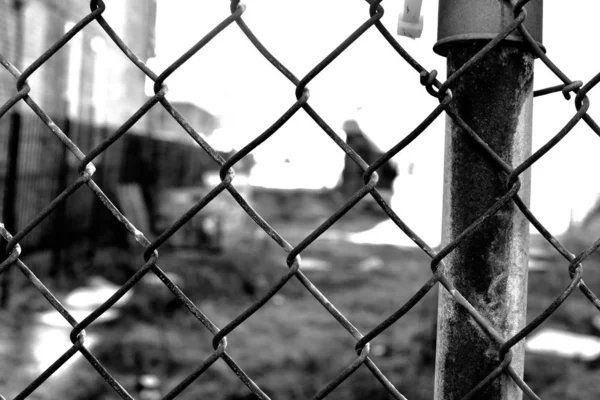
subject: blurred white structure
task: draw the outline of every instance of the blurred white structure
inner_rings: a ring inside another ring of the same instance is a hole
[[[418,75],[389,45],[373,27],[348,48],[308,85],[311,93],[309,104],[344,139],[341,125],[360,106],[365,107],[357,120],[381,150],[389,149],[412,131],[439,103],[420,86]],[[294,103],[294,86],[263,58],[236,26],[232,26],[220,34],[168,80],[169,98],[190,99],[208,107],[220,118],[224,126],[239,133],[241,143],[247,143],[264,131]],[[247,0],[244,20],[271,53],[300,79],[368,18],[368,4],[361,2],[307,0],[282,4],[275,0]],[[586,214],[600,190],[600,185],[595,184],[595,173],[600,167],[600,139],[581,121],[566,138],[532,167],[531,209],[552,234],[558,235]],[[318,188],[335,186],[343,166],[344,154],[303,110],[299,111],[280,129],[254,152],[257,164],[250,179],[253,184],[282,188]],[[424,133],[392,160],[400,167],[391,206],[405,222],[432,247],[439,243],[441,227],[445,117],[439,117]],[[573,0],[569,6],[580,11],[576,19],[563,19],[564,7],[560,2],[546,2],[544,43],[552,60],[573,80],[589,81],[598,71],[594,53],[589,51],[588,43],[577,38],[598,36],[598,25],[594,20],[600,3],[581,0]],[[228,15],[229,9],[221,4],[188,0],[163,0],[158,2],[157,47],[157,71],[167,66]],[[576,112],[572,98],[569,103],[558,93],[534,99],[533,150],[538,149],[560,130]],[[432,47],[436,39],[437,1],[423,2],[422,13],[429,22],[418,42],[398,35],[397,40],[427,70],[436,69],[441,81],[445,76],[446,59],[433,54]],[[381,20],[390,32],[395,32],[404,1],[384,3],[385,13]],[[561,82],[538,60],[536,66],[535,89],[556,85]],[[399,232],[398,243],[412,243]],[[389,222],[382,232],[396,233]],[[594,116],[593,89],[590,115]],[[312,29],[305,29],[308,20]]]

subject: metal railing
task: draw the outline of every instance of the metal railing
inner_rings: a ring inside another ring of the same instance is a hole
[[[591,103],[586,95],[600,80],[600,73],[587,83],[571,80],[554,64],[529,34],[523,24],[527,17],[525,6],[528,0],[510,2],[516,22],[504,29],[443,83],[437,80],[437,70],[427,70],[408,54],[381,22],[384,11],[381,0],[369,0],[365,11],[369,18],[304,77],[298,78],[269,52],[244,21],[243,17],[246,7],[237,0],[230,2],[231,14],[164,71],[157,74],[138,58],[119,37],[102,16],[107,6],[100,0],[91,0],[91,11],[46,52],[21,72],[0,54],[0,63],[15,77],[17,93],[0,108],[0,118],[21,101],[28,105],[63,145],[79,159],[79,176],[19,232],[9,232],[0,224],[0,233],[8,242],[7,257],[0,265],[0,275],[17,268],[73,328],[70,335],[73,346],[18,395],[16,399],[26,398],[70,358],[79,351],[121,398],[133,398],[86,347],[85,330],[92,322],[109,309],[147,273],[154,273],[213,336],[212,344],[214,351],[197,369],[170,391],[164,398],[173,399],[221,358],[248,388],[260,399],[269,398],[227,353],[227,336],[249,318],[267,302],[291,279],[297,279],[306,289],[356,341],[356,358],[315,395],[315,399],[324,398],[361,366],[365,365],[394,398],[403,399],[402,395],[369,357],[370,342],[400,319],[439,283],[490,337],[490,349],[497,349],[497,366],[462,398],[472,398],[500,375],[509,376],[530,399],[538,398],[511,365],[511,348],[522,341],[551,315],[564,300],[578,287],[594,306],[600,309],[600,301],[583,281],[583,261],[600,247],[600,238],[576,256],[567,250],[534,216],[519,196],[520,176],[568,134],[579,121],[583,120],[596,134],[600,135],[600,128],[587,112]],[[368,194],[372,196],[391,220],[431,258],[432,277],[405,304],[367,333],[360,332],[319,290],[302,271],[301,253]],[[417,138],[436,118],[445,113],[472,138],[483,155],[493,164],[506,183],[505,193],[451,242],[436,252],[406,225],[385,201],[377,189],[377,169]],[[159,248],[179,229],[223,191],[228,191],[247,214],[287,253],[286,263],[289,268],[263,296],[223,327],[217,327],[169,278],[159,266]],[[348,199],[345,204],[296,246],[292,246],[269,225],[247,202],[235,188],[234,165],[271,136],[300,110],[308,114],[333,141],[357,164],[364,170],[364,186]],[[222,158],[179,113],[166,98],[168,77],[219,34],[235,23],[258,50],[294,86],[296,101],[272,125],[229,159]],[[159,102],[169,113],[220,167],[221,182],[154,241],[150,242],[115,206],[93,179],[95,168],[92,161],[119,139],[146,113]],[[439,100],[439,104],[420,125],[370,166],[345,143],[310,104],[308,84],[368,29],[376,29],[397,54],[415,70],[425,90]],[[447,256],[498,212],[502,206],[512,202],[565,259],[571,279],[560,295],[539,315],[512,337],[503,337],[495,326],[477,311],[453,285],[442,267]],[[142,264],[135,274],[106,302],[81,321],[76,320],[19,257],[21,253],[19,242],[75,192],[85,186],[93,192],[145,249]],[[452,85],[503,42],[504,38],[516,29],[520,32],[529,50],[551,70],[562,83],[553,87],[536,91],[536,97],[561,91],[567,100],[573,92],[576,112],[572,118],[550,141],[519,165],[510,165],[496,153],[464,122],[453,107]],[[86,155],[61,130],[29,95],[30,89],[27,79],[63,46],[90,23],[97,23],[132,62],[154,82],[154,95],[121,126]]]

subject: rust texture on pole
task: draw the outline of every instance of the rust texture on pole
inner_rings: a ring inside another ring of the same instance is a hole
[[[529,222],[512,202],[508,202],[445,258],[444,274],[477,311],[489,321],[504,338],[510,338],[525,326],[526,319],[529,231]],[[470,70],[458,79],[451,89],[454,97],[452,106],[460,117],[507,163],[515,168],[531,154],[534,55],[516,41],[503,41]],[[448,244],[464,231],[507,191],[507,176],[451,118],[447,118],[445,157],[443,243]],[[500,364],[498,345],[453,298],[444,287],[440,286],[437,341],[435,399],[440,400],[460,399],[472,389]],[[486,40],[454,41],[446,50],[448,77],[474,56],[486,44]],[[521,399],[522,392],[507,374],[502,374],[476,395],[478,399]],[[521,377],[523,373],[524,353],[523,342],[512,348],[512,367]],[[530,179],[528,172],[521,175],[520,196],[527,205],[529,201]]]

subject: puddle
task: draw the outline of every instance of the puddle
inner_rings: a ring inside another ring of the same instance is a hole
[[[73,346],[69,337],[72,328],[57,311],[52,310],[47,312],[32,314],[25,326],[18,330],[10,330],[13,328],[7,326],[3,327],[2,338],[0,349],[0,357],[3,361],[0,366],[0,370],[2,386],[1,393],[7,400],[13,398],[22,391],[66,352]],[[55,398],[58,385],[82,362],[86,362],[80,353],[76,353],[68,360],[45,382],[32,393],[28,398],[35,399],[46,399]],[[93,348],[100,340],[99,334],[87,333],[84,345],[89,349]],[[86,317],[77,315],[75,319]]]
[[[331,269],[331,263],[327,261],[311,257],[302,257],[301,268],[308,271],[327,271]]]
[[[57,318],[51,317],[44,318],[53,321],[55,324],[47,324],[41,321],[33,326],[28,337],[29,345],[29,351],[31,355],[31,362],[28,372],[36,376],[40,374],[48,368],[68,350],[73,346],[69,337],[72,328],[56,311],[51,312],[59,317]],[[75,363],[82,360],[83,356],[78,352],[62,365],[60,369],[53,374],[53,377],[60,377],[71,371]],[[99,336],[94,333],[86,333],[85,344],[86,348],[91,349],[99,340]],[[64,325],[56,324],[58,318],[64,321]]]
[[[116,285],[109,281],[99,276],[94,276],[90,278],[87,286],[83,286],[75,289],[66,296],[64,303],[69,310],[74,309],[94,309],[100,306],[114,294],[118,290],[120,286]],[[133,291],[130,290],[123,295],[115,304],[114,306],[122,306],[130,300]]]
[[[592,361],[600,358],[600,338],[592,336],[579,334],[553,329],[544,329],[527,339],[525,347],[527,351],[544,354],[552,354],[567,358],[584,360],[585,361]]]
[[[55,309],[24,316],[23,325],[20,329],[6,325],[0,327],[0,357],[3,361],[0,365],[1,394],[8,399],[15,397],[73,346],[70,340],[71,326]],[[75,320],[82,321],[115,292],[119,287],[100,277],[92,277],[88,286],[78,288],[66,295],[64,303]],[[61,385],[80,363],[88,363],[78,351],[68,360],[45,382],[31,394],[31,399],[48,399],[57,397]],[[86,330],[85,347],[91,351],[101,340],[100,335],[91,331],[94,326],[118,319],[120,315],[119,306],[125,304],[132,295],[131,290],[111,308],[99,316]]]

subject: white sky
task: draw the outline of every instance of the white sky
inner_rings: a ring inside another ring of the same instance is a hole
[[[375,28],[371,28],[308,85],[311,95],[309,103],[342,138],[341,123],[348,118],[357,118],[365,132],[384,150],[399,141],[423,120],[438,103],[419,84],[418,74],[397,55]],[[169,99],[191,101],[219,116],[224,129],[239,148],[264,131],[295,102],[294,86],[262,57],[234,23],[224,31],[167,80]],[[278,59],[300,79],[368,18],[368,4],[361,0],[245,0],[247,8],[243,18],[255,34]],[[568,137],[533,167],[532,209],[552,231],[565,229],[573,207],[576,219],[593,202],[600,185],[585,186],[600,166],[595,155],[600,149],[600,139],[582,122]],[[289,186],[318,187],[335,185],[343,163],[343,153],[301,109],[284,127],[254,152],[258,162],[252,177],[253,183],[279,187]],[[544,43],[552,60],[573,80],[589,81],[600,70],[598,47],[593,39],[600,36],[598,20],[600,3],[592,0],[570,0],[567,13],[563,2],[547,1],[544,5]],[[439,118],[428,130],[395,159],[400,169],[399,190],[415,192],[412,200],[395,198],[395,208],[408,210],[418,224],[426,215],[414,210],[435,210],[434,219],[441,215],[444,118]],[[229,14],[229,1],[159,0],[158,9],[156,58],[150,66],[159,73]],[[554,136],[575,112],[573,101],[567,103],[560,93],[536,99],[534,103],[534,150]],[[428,70],[437,69],[441,80],[445,75],[445,59],[433,53],[432,48],[437,39],[437,0],[424,0],[422,12],[425,19],[423,36],[416,40],[396,36],[402,46]],[[384,1],[384,25],[394,34],[403,0]],[[536,89],[561,83],[537,60],[535,80]],[[415,162],[415,172],[412,178],[403,174],[410,162]],[[595,117],[594,95],[593,91],[591,114]]]

